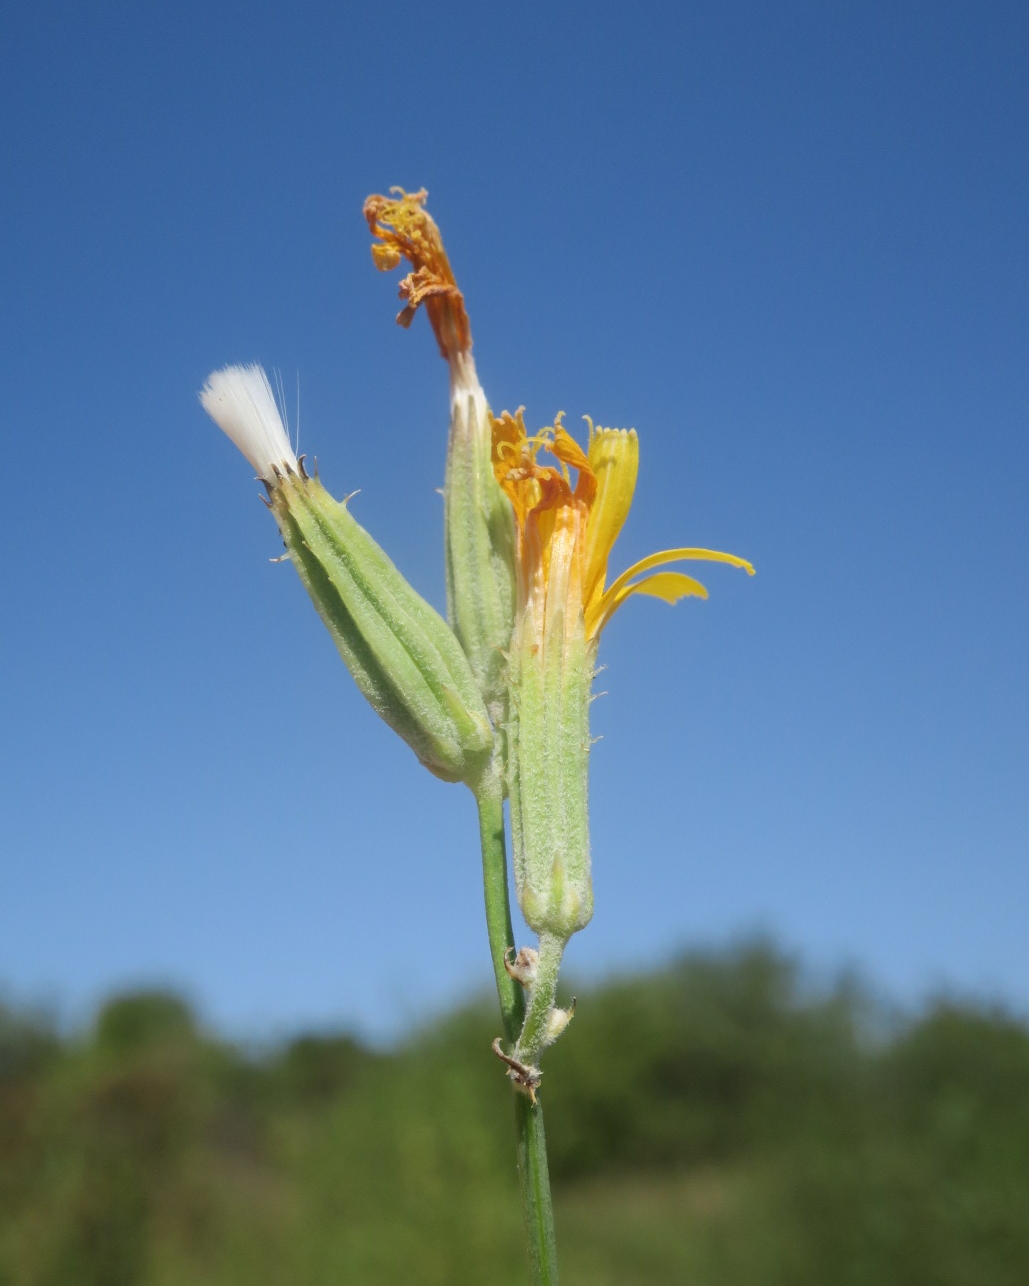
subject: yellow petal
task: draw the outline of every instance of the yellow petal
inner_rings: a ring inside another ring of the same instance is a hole
[[[639,576],[653,568],[677,561],[696,560],[723,562],[746,570],[750,576],[754,574],[754,568],[748,561],[731,554],[699,548],[679,548],[659,552],[639,561],[620,575],[598,601],[592,604],[587,622],[587,635],[592,638],[596,636],[616,609],[636,589],[630,583],[634,577]],[[701,596],[706,597],[706,591]]]
[[[640,581],[623,585],[614,595],[608,594],[587,614],[586,625],[587,636],[593,638],[599,633],[622,604],[632,595],[638,593],[656,597],[671,604],[686,596],[692,596],[705,599],[709,596],[705,586],[693,578],[679,572],[656,572]]]
[[[591,509],[586,536],[586,565],[584,575],[584,587],[587,605],[598,600],[603,593],[608,557],[630,509],[638,472],[638,441],[635,430],[601,429],[593,431],[591,426],[589,449],[589,466],[597,480],[597,493]]]
[[[590,473],[591,467],[587,456],[575,440],[567,431],[561,422],[563,412],[556,417],[552,440],[549,446],[550,452],[563,463],[575,468],[580,472]]]
[[[605,598],[609,595],[613,595],[631,579],[655,567],[678,561],[691,561],[695,560],[721,562],[744,569],[750,575],[754,575],[754,568],[748,561],[737,556],[722,552],[699,548],[676,548],[655,553],[637,562],[620,575],[605,594]]]
[[[616,605],[632,594],[639,593],[659,598],[672,605],[683,597],[692,596],[707,599],[708,592],[704,585],[692,577],[680,572],[656,572],[640,581],[627,585],[621,590]]]

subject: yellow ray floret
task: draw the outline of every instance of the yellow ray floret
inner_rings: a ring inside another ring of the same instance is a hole
[[[553,426],[532,437],[527,433],[521,411],[493,420],[493,466],[496,477],[514,507],[518,533],[519,580],[523,607],[538,594],[546,595],[557,532],[566,546],[568,531],[576,531],[575,574],[568,580],[582,600],[573,606],[582,611],[587,639],[595,639],[617,609],[633,594],[640,593],[673,603],[686,596],[707,597],[707,590],[696,580],[680,572],[654,570],[682,560],[720,561],[754,573],[751,563],[734,555],[700,548],[678,548],[658,552],[634,564],[606,587],[608,559],[630,509],[638,471],[638,440],[635,431],[595,427],[588,417],[589,441],[585,452],[566,430],[559,414]],[[558,460],[557,467],[537,464],[537,453],[543,448]],[[577,470],[573,486],[569,469]]]
[[[389,196],[374,194],[365,199],[364,214],[376,242],[371,248],[374,264],[382,271],[392,270],[405,258],[413,269],[400,283],[399,294],[405,305],[395,320],[406,328],[410,325],[418,308],[424,303],[443,356],[448,358],[456,352],[467,352],[472,346],[470,327],[463,299],[444,249],[439,229],[424,207],[428,194],[425,188],[410,194],[399,188],[391,188]]]

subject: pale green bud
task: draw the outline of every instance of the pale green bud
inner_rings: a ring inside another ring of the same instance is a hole
[[[544,1036],[544,1048],[554,1043],[564,1031],[574,1016],[576,1008],[576,1001],[574,997],[569,1008],[552,1007],[548,1013],[546,1028]]]
[[[342,504],[332,498],[317,478],[309,478],[292,450],[264,371],[255,367],[230,367],[211,375],[200,397],[206,410],[241,449],[268,487],[269,503],[293,563],[357,685],[379,715],[406,741],[424,765],[444,780],[474,782],[491,756],[494,737],[476,679],[455,635],[438,613],[412,588],[385,553]]]
[[[545,612],[537,622],[531,601],[518,621],[510,655],[511,698],[508,725],[508,770],[516,894],[527,924],[542,937],[548,935],[563,942],[589,922],[593,912],[587,790],[590,743],[589,711],[595,651],[586,641],[581,610],[574,601],[564,602],[558,585],[552,582]],[[552,562],[551,573],[560,573]]]
[[[468,657],[487,705],[497,721],[502,717],[506,691],[504,658],[511,636],[515,599],[515,533],[512,506],[497,482],[492,465],[492,421],[470,352],[451,354],[451,418],[444,497],[448,617]]]

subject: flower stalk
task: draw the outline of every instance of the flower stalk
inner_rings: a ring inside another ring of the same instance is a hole
[[[479,819],[487,929],[505,1037],[508,1045],[515,1046],[527,1017],[523,988],[506,963],[515,952],[507,884],[507,865],[503,808],[503,790],[498,766],[494,763],[483,775],[476,788]],[[557,1286],[558,1278],[555,1229],[542,1106],[534,1095],[518,1092],[514,1097],[517,1166],[532,1286]],[[504,1059],[498,1040],[493,1048]]]

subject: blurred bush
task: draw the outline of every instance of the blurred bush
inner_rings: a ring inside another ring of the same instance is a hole
[[[850,980],[822,993],[807,987],[797,964],[769,945],[760,942],[725,954],[689,955],[664,971],[583,990],[574,1026],[548,1055],[544,1087],[565,1282],[585,1286],[690,1283],[707,1286],[1022,1286],[1029,1278],[1029,1029],[1003,1010],[942,999],[903,1021]],[[0,1286],[408,1286],[502,1286],[525,1282],[508,1087],[488,1045],[498,1028],[491,1004],[466,1007],[391,1053],[373,1052],[349,1036],[308,1034],[263,1055],[247,1054],[203,1031],[180,997],[150,991],[114,998],[82,1036],[63,1038],[42,1018],[0,1009]]]

